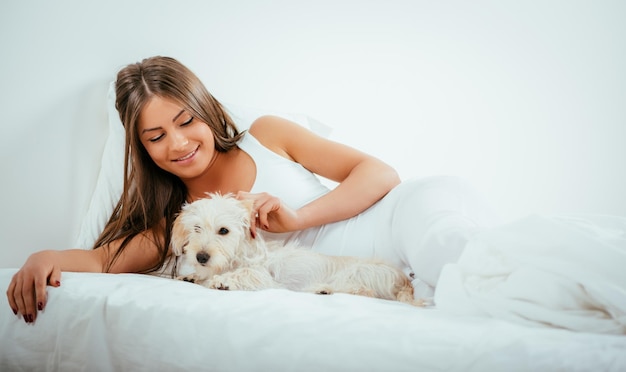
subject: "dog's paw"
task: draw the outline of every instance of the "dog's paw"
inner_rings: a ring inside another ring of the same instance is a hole
[[[175,279],[187,282],[194,283],[196,282],[196,279],[190,276],[180,276]]]
[[[333,294],[333,290],[329,288],[321,288],[314,291],[315,294],[325,295],[329,295]]]
[[[205,286],[213,289],[224,290],[230,290],[230,287],[222,277],[218,275],[216,275],[205,283]]]

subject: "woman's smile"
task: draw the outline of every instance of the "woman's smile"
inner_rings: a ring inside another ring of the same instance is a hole
[[[198,145],[194,150],[183,156],[179,158],[171,160],[176,163],[179,164],[187,164],[192,162],[194,158],[200,147],[200,145]]]

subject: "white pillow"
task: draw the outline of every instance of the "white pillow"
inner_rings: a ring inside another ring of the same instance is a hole
[[[94,191],[87,211],[82,221],[78,236],[75,242],[76,247],[90,249],[93,245],[102,231],[122,193],[123,185],[124,141],[125,134],[124,129],[115,106],[115,81],[110,83],[107,99],[108,123],[108,137],[105,144],[102,157],[100,170]],[[276,115],[295,122],[308,128],[320,136],[327,137],[333,129],[305,114],[278,112],[223,103],[240,131],[248,129],[254,120],[263,115]]]

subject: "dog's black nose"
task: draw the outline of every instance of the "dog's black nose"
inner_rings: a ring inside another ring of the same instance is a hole
[[[196,256],[197,261],[201,264],[205,264],[209,259],[210,257],[208,253],[204,252],[198,252]]]

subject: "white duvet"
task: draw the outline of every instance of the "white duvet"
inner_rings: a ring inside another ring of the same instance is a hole
[[[435,298],[438,308],[449,313],[483,315],[535,326],[541,325],[587,332],[626,334],[626,218],[609,216],[549,217],[531,216],[519,221],[487,231],[472,239],[456,264],[446,265],[440,277]]]
[[[146,275],[125,274],[64,273],[61,288],[49,288],[49,304],[34,325],[25,323],[11,312],[4,296],[0,296],[0,371],[361,371],[626,371],[626,336],[590,332],[576,332],[550,327],[528,326],[484,316],[456,315],[434,308],[417,308],[401,303],[342,294],[325,296],[277,290],[253,292],[234,292],[211,290],[194,284]],[[0,269],[0,288],[5,289],[16,269]]]

